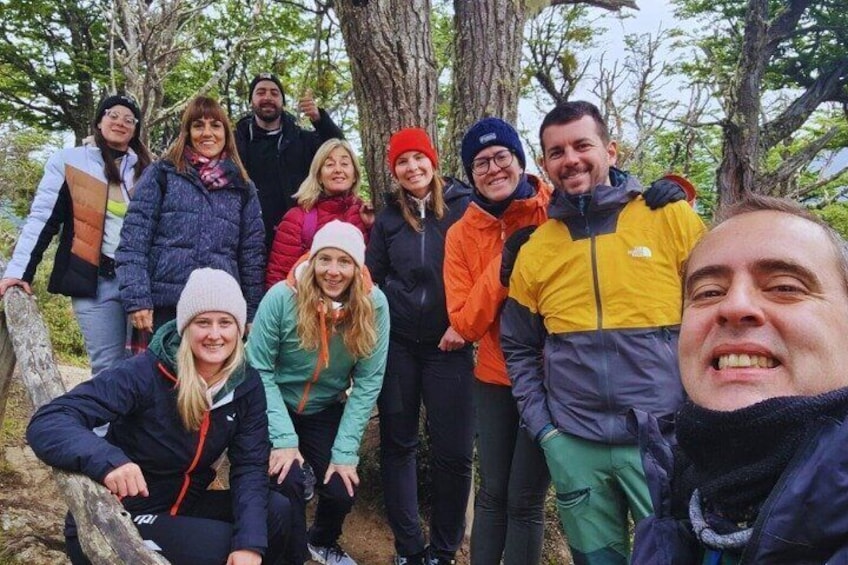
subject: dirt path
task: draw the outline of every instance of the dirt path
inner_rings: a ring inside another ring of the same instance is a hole
[[[14,376],[3,426],[0,432],[0,565],[24,563],[34,565],[52,565],[69,563],[63,553],[62,521],[67,509],[48,468],[38,461],[26,444],[24,437],[25,427],[31,413],[31,407],[19,378]],[[361,565],[388,565],[393,557],[393,539],[378,503],[366,500],[358,501],[346,522],[341,544]],[[74,384],[87,377],[86,370],[72,367],[59,367],[67,384]],[[467,565],[467,543],[457,561],[461,565]],[[313,503],[309,512],[315,512]],[[377,446],[364,446],[369,449]]]

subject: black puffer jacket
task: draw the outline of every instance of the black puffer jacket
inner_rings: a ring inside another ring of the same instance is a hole
[[[469,202],[471,189],[457,180],[445,178],[446,184],[444,193],[447,209],[444,217],[438,220],[430,209],[425,210],[424,231],[417,232],[403,218],[397,198],[405,197],[402,193],[390,198],[384,210],[380,212],[373,227],[366,255],[366,263],[373,279],[385,293],[390,307],[392,335],[419,343],[437,343],[449,326],[445,297],[443,270],[445,239],[448,229],[464,214]]]

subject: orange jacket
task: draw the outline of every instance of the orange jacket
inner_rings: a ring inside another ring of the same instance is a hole
[[[513,201],[500,219],[494,217],[472,202],[461,219],[448,230],[446,241],[444,275],[448,312],[451,325],[466,341],[479,342],[475,375],[477,379],[492,384],[510,386],[504,358],[500,346],[499,314],[509,290],[500,284],[499,273],[504,242],[516,230],[529,225],[538,225],[547,220],[547,207],[553,189],[537,177],[527,174],[528,181],[536,190],[536,195],[528,199]]]

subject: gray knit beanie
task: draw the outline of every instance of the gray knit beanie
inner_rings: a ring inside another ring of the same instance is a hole
[[[238,325],[240,335],[244,335],[247,313],[246,303],[239,284],[230,274],[223,270],[208,268],[198,268],[191,273],[181,294],[177,306],[177,326],[178,332],[181,336],[185,328],[195,316],[205,312],[224,312],[232,315]]]
[[[360,268],[364,265],[365,246],[364,238],[361,231],[352,224],[338,220],[332,220],[316,232],[310,249],[309,257],[310,261],[321,249],[329,247],[338,249],[348,254]]]

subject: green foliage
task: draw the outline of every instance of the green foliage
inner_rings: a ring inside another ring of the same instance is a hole
[[[661,129],[645,140],[642,159],[630,162],[627,168],[641,181],[648,183],[669,173],[682,175],[695,185],[698,196],[697,210],[706,221],[712,217],[717,198],[715,172],[717,168],[721,150],[721,130],[716,126],[698,129],[696,138],[691,137],[692,133],[688,128],[677,126]]]
[[[197,94],[236,52],[235,60],[211,86],[210,94],[218,97],[233,119],[249,110],[248,85],[255,73],[268,70],[279,74],[287,94],[287,106],[297,114],[297,99],[310,87],[320,105],[333,112],[338,121],[351,126],[354,118],[351,82],[345,50],[326,2],[306,2],[302,6],[287,2],[258,3],[248,0],[229,0],[215,2],[178,28],[182,40],[175,43],[179,55],[173,67],[156,71],[163,78],[164,107],[169,108]],[[110,85],[110,42],[107,27],[113,3],[102,0],[72,0],[58,4],[50,0],[0,0],[0,123],[20,123],[38,125],[51,131],[75,131],[77,143],[89,132],[89,124],[97,101]],[[150,146],[158,153],[176,136],[179,109],[172,118],[152,129]],[[116,67],[114,79],[120,90],[124,70]],[[159,108],[152,108],[151,115],[157,115]]]
[[[528,21],[525,32],[525,48],[521,81],[521,95],[527,97],[536,97],[537,107],[549,107],[551,102],[559,103],[570,98],[578,84],[583,78],[592,59],[585,54],[596,46],[594,39],[604,30],[598,18],[590,18],[587,6],[579,4],[554,6],[541,11],[538,15]]]
[[[764,84],[765,89],[776,90],[784,88],[807,88],[825,71],[844,61],[846,56],[844,47],[848,42],[848,13],[845,9],[844,0],[819,0],[811,3],[802,16],[797,30],[781,46],[778,55],[770,61]],[[684,67],[694,77],[707,82],[718,79],[717,85],[722,91],[729,82],[733,68],[741,53],[744,30],[743,26],[747,3],[743,0],[672,0],[676,8],[675,16],[695,19],[699,29],[711,31],[697,38],[697,44],[707,56],[706,60],[699,60]],[[773,23],[790,6],[784,0],[769,0],[769,18]]]
[[[78,140],[86,135],[97,100],[97,92],[106,84],[108,75],[108,45],[105,39],[105,19],[103,15],[108,9],[110,3],[100,0],[80,0],[58,3],[51,0],[0,0],[0,122],[7,123],[13,120],[52,131],[74,131]]]
[[[433,4],[430,18],[431,32],[436,57],[438,88],[438,98],[436,111],[437,131],[446,134],[448,130],[447,126],[450,113],[450,105],[452,82],[452,64],[455,58],[454,53],[454,27],[453,16],[447,2],[437,2]],[[438,147],[446,147],[447,143],[441,143]]]
[[[69,298],[47,292],[48,279],[53,267],[53,259],[56,249],[56,242],[47,248],[32,285],[40,313],[48,329],[55,354],[62,362],[77,365],[86,365],[88,361],[82,334],[76,321]],[[0,254],[6,261],[10,257],[19,230],[7,219],[0,219]]]
[[[848,239],[848,203],[841,202],[839,203],[831,204],[820,210],[814,211],[840,234],[844,238]]]
[[[0,201],[9,202],[15,215],[22,217],[27,214],[36,188],[43,173],[44,163],[43,155],[48,155],[62,146],[61,137],[56,134],[50,134],[36,128],[24,127],[14,124],[0,128]]]

